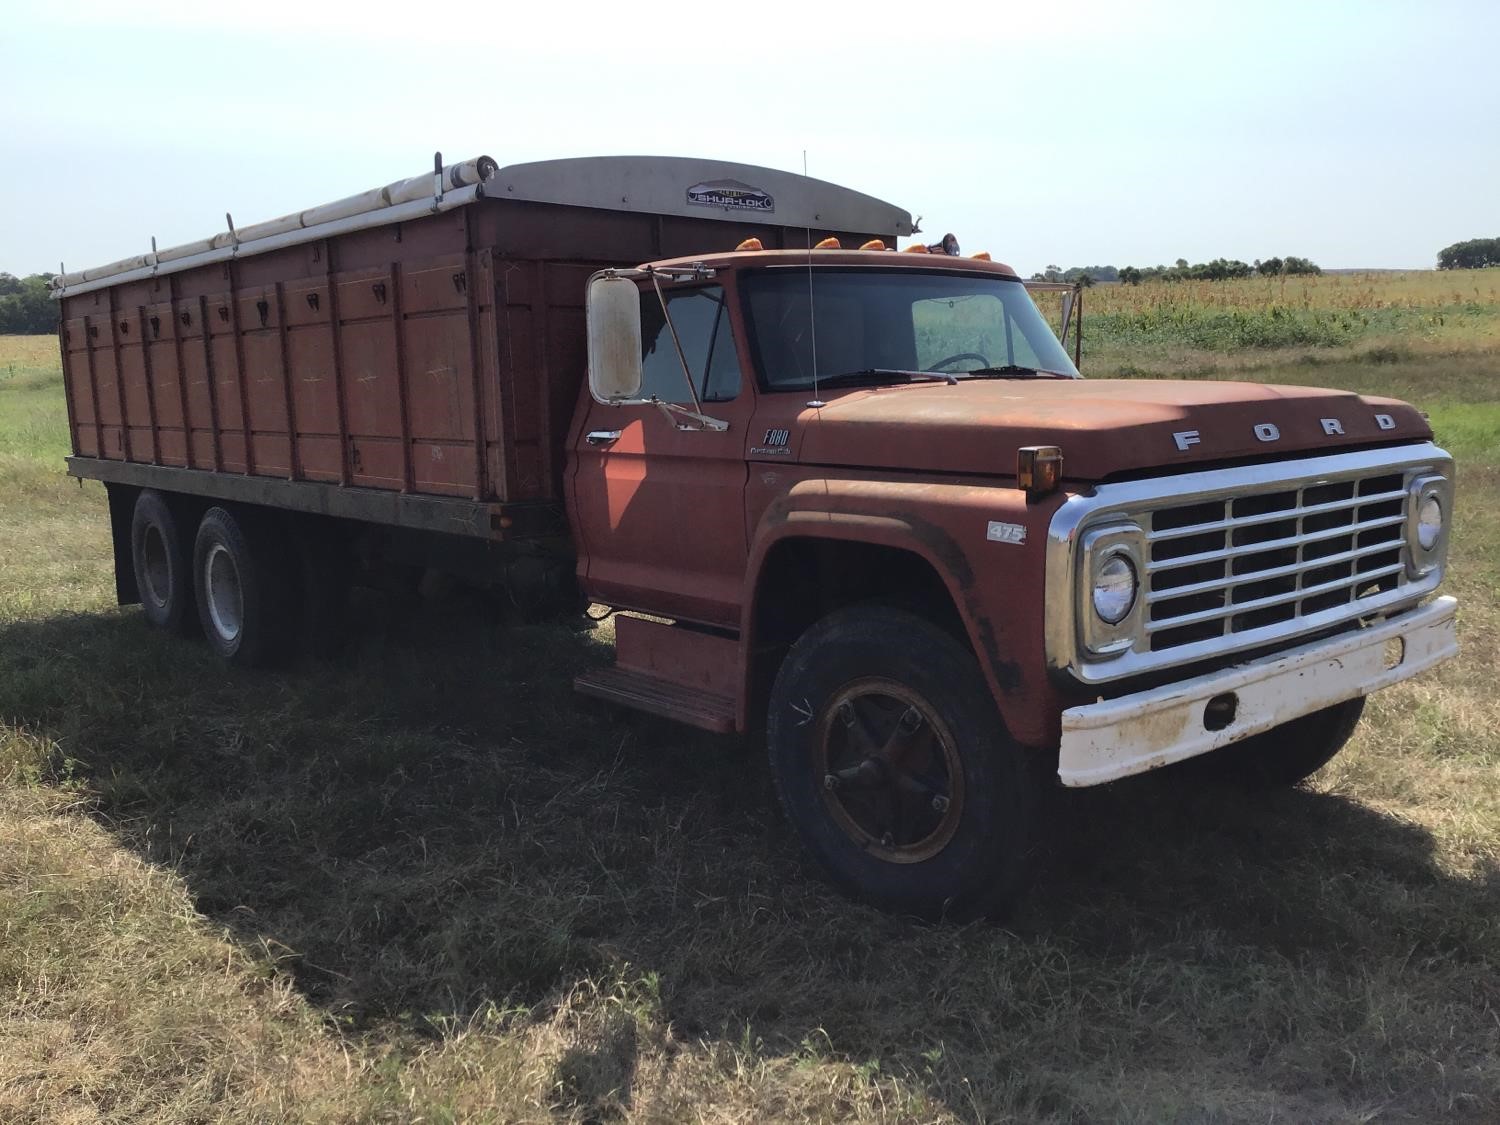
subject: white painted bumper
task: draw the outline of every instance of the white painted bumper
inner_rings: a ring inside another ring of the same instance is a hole
[[[1058,775],[1065,786],[1082,787],[1105,783],[1205,753],[1325,707],[1405,680],[1456,655],[1456,598],[1442,597],[1425,606],[1358,631],[1307,644],[1275,656],[1157,688],[1064,711]],[[1205,710],[1210,700],[1233,694],[1234,716],[1224,728],[1212,731],[1205,726]],[[1405,642],[1402,659],[1390,668],[1385,665],[1386,643],[1395,637]]]

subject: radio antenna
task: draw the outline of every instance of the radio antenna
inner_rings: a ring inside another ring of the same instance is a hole
[[[826,404],[820,398],[819,391],[818,360],[816,342],[815,310],[813,288],[813,271],[811,229],[809,225],[806,229],[810,335],[813,379],[813,399],[805,405],[814,408],[820,408]],[[804,178],[808,178],[807,149],[802,152]]]

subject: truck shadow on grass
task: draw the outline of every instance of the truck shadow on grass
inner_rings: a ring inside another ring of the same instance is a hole
[[[1079,1073],[1141,1067],[1182,1045],[1267,1074],[1290,1090],[1331,1083],[1352,1098],[1400,1079],[1404,1047],[1456,1020],[1479,1019],[1487,961],[1497,953],[1491,914],[1500,880],[1457,878],[1438,868],[1427,831],[1343,796],[1301,790],[1246,798],[1163,773],[1102,790],[1055,794],[1049,803],[1036,887],[1006,926],[931,927],[843,902],[807,864],[778,812],[760,750],[596,704],[571,692],[572,674],[609,658],[607,648],[581,627],[493,628],[462,602],[435,613],[368,596],[356,604],[356,637],[344,656],[265,674],[223,668],[198,644],[147,634],[136,610],[0,627],[0,713],[54,739],[95,801],[96,815],[130,848],[181,873],[201,912],[277,963],[334,1023],[361,1034],[438,1036],[485,1008],[543,1007],[584,984],[632,990],[659,1036],[727,1043],[761,1056],[827,1056],[896,1076],[958,1112],[1064,1114],[1079,1105]],[[559,1089],[609,1087],[628,1102],[640,1026],[605,1028],[597,1048],[575,1047],[557,1064]],[[1321,1071],[1347,1064],[1324,1039],[1390,1056],[1335,1081]],[[1363,1022],[1368,1007],[1389,1008],[1384,1041]],[[1289,1040],[1321,1044],[1294,1066],[1285,1060]]]

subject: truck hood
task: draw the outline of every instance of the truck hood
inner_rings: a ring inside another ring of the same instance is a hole
[[[801,413],[803,431],[797,458],[805,463],[982,474],[1014,474],[1018,446],[1055,445],[1062,449],[1065,478],[1094,481],[1125,472],[1306,451],[1329,452],[1345,446],[1431,438],[1430,426],[1415,408],[1398,400],[1361,396],[1347,391],[1242,382],[1038,379],[1034,380],[966,380],[957,384],[921,383],[854,390],[829,399],[822,408]]]

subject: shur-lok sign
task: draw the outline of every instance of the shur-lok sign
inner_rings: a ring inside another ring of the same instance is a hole
[[[726,179],[699,183],[687,189],[687,201],[691,204],[737,210],[757,211],[770,213],[775,211],[774,199],[770,194],[738,181]]]

